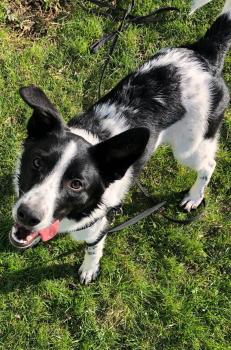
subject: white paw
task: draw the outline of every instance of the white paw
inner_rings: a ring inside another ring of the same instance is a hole
[[[186,195],[180,204],[180,206],[184,208],[185,210],[189,212],[193,209],[195,209],[200,205],[203,200],[203,196],[193,196],[189,194]]]
[[[83,262],[83,263],[80,268],[78,272],[79,276],[80,283],[83,284],[87,285],[88,284],[96,279],[99,273],[99,264],[97,264],[93,266]]]

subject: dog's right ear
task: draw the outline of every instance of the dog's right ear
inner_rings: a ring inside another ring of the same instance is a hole
[[[47,134],[55,131],[59,131],[63,128],[63,124],[62,120],[59,115],[58,111],[56,109],[42,90],[34,85],[29,86],[20,88],[19,91],[20,95],[25,102],[33,109],[33,113],[31,117],[28,122],[27,129],[29,137],[37,138],[43,137]]]

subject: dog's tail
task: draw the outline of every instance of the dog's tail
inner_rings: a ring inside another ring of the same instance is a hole
[[[231,0],[226,0],[225,5],[223,9],[221,14],[207,31],[205,35],[195,43],[188,46],[189,47],[204,57],[215,69],[217,73],[221,72],[223,68],[224,60],[226,54],[231,44]]]

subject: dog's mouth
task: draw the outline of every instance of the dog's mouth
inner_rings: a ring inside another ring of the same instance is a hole
[[[55,237],[58,232],[59,224],[59,220],[56,220],[49,226],[45,228],[38,231],[36,231],[30,230],[19,224],[18,223],[14,224],[9,235],[9,237],[11,244],[18,248],[23,249],[25,249],[33,246],[39,243],[40,240],[45,241],[47,241]]]

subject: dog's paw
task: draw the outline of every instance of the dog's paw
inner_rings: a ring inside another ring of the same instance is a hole
[[[189,212],[193,209],[195,209],[200,205],[203,200],[203,196],[194,196],[189,193],[187,194],[186,194],[184,198],[180,204],[180,208],[181,207],[185,210]]]
[[[99,273],[99,265],[97,264],[93,266],[89,266],[89,265],[83,262],[83,263],[80,268],[78,272],[80,283],[83,284],[87,285],[88,284],[91,282],[92,282],[98,277]]]

